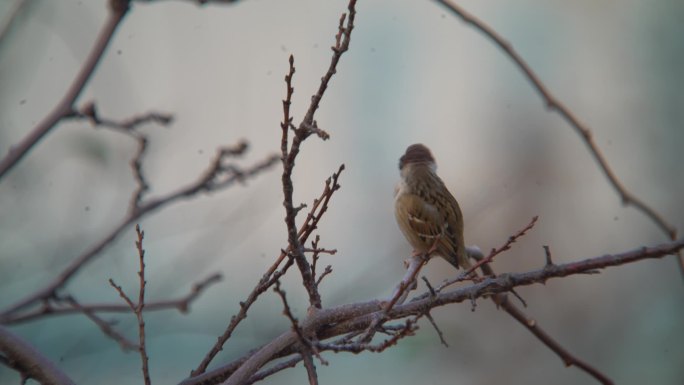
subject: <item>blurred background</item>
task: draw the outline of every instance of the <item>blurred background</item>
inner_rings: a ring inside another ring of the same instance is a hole
[[[343,162],[347,168],[319,229],[322,247],[338,249],[338,255],[322,259],[335,270],[321,285],[324,307],[387,296],[404,272],[402,262],[411,251],[394,222],[392,193],[398,179],[397,160],[408,145],[420,141],[433,149],[443,179],[460,202],[466,221],[466,243],[488,250],[499,245],[539,214],[538,226],[493,264],[498,272],[523,272],[544,266],[543,245],[549,245],[558,263],[664,242],[666,237],[642,213],[623,207],[575,131],[545,106],[512,62],[488,40],[432,1],[360,0],[349,53],[344,55],[317,114],[318,124],[332,135],[330,141],[306,140],[294,172],[295,202],[310,202],[321,193],[324,181]],[[328,64],[340,14],[348,2],[247,0],[228,6],[197,6],[189,1],[135,2],[77,104],[95,101],[102,116],[119,120],[150,111],[171,112],[176,119],[168,129],[151,123],[141,129],[151,140],[144,166],[153,198],[194,181],[209,163],[217,147],[246,139],[252,147],[241,164],[246,166],[278,151],[288,55],[295,56],[293,114],[298,124]],[[472,1],[458,2],[508,39],[555,95],[593,129],[594,138],[625,186],[680,228],[684,228],[682,149],[684,145],[684,3],[676,0],[581,1],[531,0],[506,2]],[[239,187],[187,200],[146,217],[141,223],[146,234],[148,301],[184,295],[195,282],[217,271],[226,278],[195,302],[189,315],[171,311],[146,314],[152,381],[172,384],[186,377],[213,344],[243,300],[286,243],[279,166]],[[134,184],[129,165],[137,144],[124,136],[80,122],[62,122],[0,184],[0,309],[52,279],[68,262],[106,235],[125,215]],[[684,370],[684,287],[674,257],[607,269],[599,275],[574,276],[520,289],[531,315],[565,347],[621,384],[681,384]],[[594,384],[588,375],[569,367],[519,325],[487,301],[479,301],[474,313],[468,303],[439,309],[433,314],[451,347],[445,349],[429,324],[422,321],[419,333],[382,354],[325,354],[331,365],[318,367],[320,383],[435,384]],[[0,42],[0,151],[3,155],[55,106],[78,71],[107,17],[106,1],[28,0],[8,24],[17,1],[0,1],[0,22],[9,26]],[[50,357],[78,383],[140,383],[139,355],[123,352],[83,315],[47,319],[11,327]],[[112,278],[130,293],[136,293],[138,263],[132,227],[70,283],[66,290],[82,302],[121,302],[106,280]],[[213,363],[225,363],[290,328],[276,294],[267,292]],[[303,318],[307,303],[297,273],[285,279],[285,289],[297,315]],[[264,384],[306,384],[306,371],[300,366],[269,378]],[[434,284],[455,274],[443,260],[433,260],[423,272]],[[118,330],[135,340],[138,327],[133,317],[114,314]],[[19,375],[0,365],[0,383],[18,383]]]

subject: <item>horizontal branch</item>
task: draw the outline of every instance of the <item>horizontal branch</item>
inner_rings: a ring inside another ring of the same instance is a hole
[[[16,316],[10,316],[0,319],[1,323],[8,325],[28,322],[51,316],[62,316],[82,313],[86,311],[93,313],[130,313],[130,308],[128,305],[111,303],[81,304],[77,307],[67,304],[62,303],[62,297],[55,298],[55,301],[61,301],[55,304],[50,301],[46,302],[42,308]],[[177,310],[182,313],[187,313],[189,309],[190,304],[195,300],[211,285],[218,282],[222,279],[221,275],[217,273],[193,285],[192,289],[189,293],[182,297],[174,299],[146,302],[144,312],[167,310]]]
[[[397,305],[386,315],[390,319],[399,319],[409,316],[423,314],[436,307],[473,300],[482,296],[508,292],[516,287],[544,283],[549,279],[579,274],[594,273],[599,269],[631,263],[641,260],[659,258],[676,252],[684,248],[684,238],[652,247],[644,247],[617,254],[607,255],[559,265],[549,264],[540,269],[528,272],[505,274],[484,279],[478,283],[433,295],[429,293],[423,294],[405,304]],[[315,334],[321,340],[352,332],[363,331],[370,325],[377,313],[384,310],[383,301],[374,300],[366,302],[354,303],[316,311],[299,323],[304,334]],[[241,384],[246,382],[260,369],[274,358],[284,357],[283,352],[291,345],[298,341],[298,336],[294,331],[290,330],[277,337],[269,343],[224,366],[200,376],[186,379],[181,385],[196,385],[224,381],[225,384]]]
[[[275,165],[279,159],[276,155],[270,156],[246,169],[242,169],[232,165],[223,165],[223,159],[231,155],[230,148],[220,149],[213,162],[204,174],[197,181],[164,196],[148,200],[134,211],[129,213],[111,232],[89,249],[75,258],[71,262],[56,278],[25,298],[12,305],[0,314],[0,323],[4,323],[4,319],[14,316],[21,310],[38,303],[55,295],[56,291],[63,286],[87,263],[98,255],[116,239],[132,224],[139,221],[143,217],[150,213],[179,200],[192,197],[202,193],[224,189],[238,182],[243,182],[249,178],[253,177]]]

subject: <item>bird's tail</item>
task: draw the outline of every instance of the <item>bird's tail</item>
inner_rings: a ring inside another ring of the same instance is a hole
[[[462,269],[466,270],[471,269],[472,265],[469,260],[468,255],[464,247],[459,250],[445,259],[452,265],[457,269]]]

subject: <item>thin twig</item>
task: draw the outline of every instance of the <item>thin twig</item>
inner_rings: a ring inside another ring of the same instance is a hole
[[[67,267],[54,279],[43,287],[12,305],[0,313],[0,320],[16,316],[18,311],[40,302],[51,297],[73,277],[80,269],[97,256],[126,230],[132,224],[138,221],[146,215],[179,200],[189,198],[199,194],[227,188],[231,186],[236,182],[242,182],[248,178],[253,177],[273,166],[278,160],[277,156],[272,156],[244,170],[232,165],[227,166],[221,163],[226,156],[224,148],[218,154],[210,166],[197,181],[166,195],[153,199],[149,199],[139,207],[137,211],[130,213],[103,238],[89,249],[73,259]]]
[[[625,188],[621,181],[619,180],[595,142],[590,128],[579,120],[563,103],[552,94],[523,58],[515,51],[510,43],[491,27],[450,0],[435,0],[456,15],[482,33],[494,43],[515,63],[539,94],[549,109],[558,113],[577,133],[584,141],[589,151],[594,158],[602,172],[621,199],[623,205],[634,207],[648,217],[672,240],[677,239],[677,228],[671,224],[659,213]],[[682,278],[684,278],[684,255],[678,253],[677,258]]]
[[[357,354],[364,351],[367,351],[375,353],[380,353],[397,344],[400,339],[413,335],[418,328],[416,325],[417,320],[425,314],[420,314],[405,320],[404,324],[400,327],[387,339],[377,344],[371,344],[360,339],[356,342],[344,343],[342,341],[338,341],[328,344],[319,343],[315,346],[321,351],[328,350],[335,352],[349,352]]]
[[[316,356],[324,366],[329,364],[319,353],[309,337],[305,335],[300,327],[297,319],[295,318],[287,301],[285,292],[280,287],[280,282],[278,279],[275,284],[274,290],[280,297],[284,307],[283,314],[290,320],[293,329],[297,334],[300,341],[301,349],[300,355],[302,355],[309,377],[310,381],[314,380],[317,384],[317,379],[315,367],[312,362],[307,364],[307,362],[311,357],[312,354]]]
[[[11,147],[8,153],[0,162],[0,180],[48,133],[64,118],[69,116],[73,110],[73,106],[96,68],[106,49],[111,41],[116,30],[129,10],[129,0],[109,0],[110,10],[108,18],[85,61],[66,93],[50,113],[17,144]]]
[[[398,302],[400,304],[404,302],[409,292],[417,287],[416,283],[416,279],[421,269],[429,260],[432,254],[436,251],[436,247],[440,239],[437,237],[432,246],[427,252],[422,255],[413,255],[408,263],[407,270],[402,279],[397,285],[389,299],[385,303],[383,314],[379,315],[369,326],[363,336],[359,337],[359,342],[364,343],[370,343],[377,329],[383,322],[387,320],[387,315]]]
[[[63,299],[70,304],[75,309],[86,316],[89,319],[95,323],[106,336],[117,342],[123,351],[138,351],[139,345],[135,344],[113,328],[110,323],[97,316],[93,311],[83,308],[72,296],[67,296]],[[127,309],[130,313],[130,309],[128,306]]]
[[[138,211],[142,203],[143,196],[149,189],[149,184],[143,174],[142,161],[148,146],[148,139],[144,136],[141,135],[137,137],[138,143],[138,149],[135,156],[131,161],[131,168],[132,168],[137,187],[133,195],[129,205],[129,211],[132,212]]]
[[[316,278],[316,268],[321,254],[335,255],[337,252],[336,248],[331,250],[319,247],[320,236],[317,235],[312,243],[312,249],[304,249],[304,252],[312,252],[312,260],[311,267],[312,275],[315,281],[315,286],[317,291],[323,278],[331,273],[332,273],[332,266],[328,264],[318,278]]]
[[[538,339],[562,359],[566,367],[575,366],[587,373],[593,377],[602,384],[607,385],[612,385],[614,382],[601,372],[584,361],[575,356],[566,349],[552,337],[541,328],[536,321],[528,317],[519,309],[509,301],[506,295],[498,295],[494,297],[496,303],[528,330]]]
[[[314,115],[319,106],[323,96],[333,75],[336,73],[336,68],[343,53],[348,50],[351,38],[351,34],[354,27],[354,22],[356,14],[355,5],[356,7],[356,0],[350,0],[348,7],[348,14],[343,14],[340,18],[338,29],[338,33],[335,38],[335,45],[331,47],[333,54],[328,70],[322,78],[318,91],[312,96],[312,100],[306,115],[302,121],[303,125],[316,126],[314,122]],[[308,128],[300,126],[301,129],[306,129]],[[345,17],[347,22],[345,23]]]
[[[507,241],[503,245],[498,248],[492,249],[490,253],[487,257],[479,259],[475,264],[455,278],[444,281],[436,290],[440,291],[449,286],[457,282],[461,282],[471,275],[476,269],[484,265],[491,263],[494,257],[510,249],[513,243],[526,234],[526,232],[533,228],[539,216],[534,216],[529,223],[515,234],[509,237]]]
[[[312,355],[308,349],[307,351],[300,353],[303,359],[304,365],[306,369],[309,382],[310,385],[318,385],[318,377],[316,367],[314,363]],[[316,349],[313,346],[312,349]]]
[[[553,264],[552,256],[551,253],[550,248],[548,245],[544,245],[543,248],[545,252],[546,264],[548,266],[552,266]]]
[[[421,313],[413,318],[407,319],[404,324],[402,328],[398,331],[390,338],[382,342],[378,345],[373,346],[372,344],[366,348],[371,352],[378,353],[382,352],[388,348],[393,346],[397,344],[400,339],[413,335],[418,328],[416,324],[418,318],[427,313]]]
[[[114,304],[79,304],[78,307],[74,307],[61,297],[56,297],[45,302],[43,307],[16,317],[11,316],[7,318],[2,318],[2,323],[7,324],[17,324],[36,320],[49,316],[69,315],[86,311],[93,313],[127,313],[131,311],[128,305]],[[214,274],[194,284],[189,293],[182,297],[175,299],[147,302],[144,309],[145,312],[174,309],[187,314],[191,303],[197,299],[209,286],[220,281],[222,278],[221,274]],[[73,298],[70,295],[63,298]],[[66,305],[62,302],[67,302]]]
[[[293,203],[293,198],[294,187],[292,181],[292,174],[296,159],[303,141],[307,139],[311,134],[315,134],[324,140],[329,138],[329,134],[320,129],[314,117],[330,81],[337,70],[337,66],[343,53],[348,50],[352,31],[354,26],[356,0],[350,0],[348,7],[348,15],[344,14],[341,16],[338,28],[338,33],[335,38],[335,44],[332,48],[333,53],[328,70],[322,78],[317,92],[312,96],[310,105],[305,116],[298,127],[293,128],[294,134],[288,149],[289,131],[293,127],[290,109],[293,90],[291,83],[295,70],[293,55],[289,59],[289,71],[285,78],[286,84],[286,98],[283,102],[283,120],[280,125],[282,130],[281,145],[281,153],[283,166],[282,183],[284,199],[283,204],[286,212],[285,219],[287,227],[290,255],[295,261],[302,277],[303,284],[308,293],[310,306],[321,309],[321,300],[308,262],[304,254],[302,245],[299,241],[295,219],[296,213]]]
[[[146,385],[151,385],[148,366],[149,358],[146,351],[145,336],[145,323],[143,317],[143,312],[145,296],[145,289],[146,285],[144,256],[145,252],[143,246],[144,233],[137,224],[136,229],[137,239],[135,244],[138,252],[140,267],[138,274],[139,278],[139,290],[138,303],[134,304],[132,300],[124,291],[121,286],[116,285],[112,278],[108,279],[110,284],[119,294],[122,299],[127,303],[131,310],[135,315],[138,322],[139,345],[136,347],[141,357],[143,377]]]
[[[283,304],[283,314],[287,317],[291,324],[293,329],[296,333],[299,338],[301,343],[305,346],[310,346],[311,344],[309,340],[303,333],[299,325],[297,318],[295,318],[291,311],[291,309],[287,300],[285,292],[281,289],[279,280],[277,279],[273,290],[279,295]]]
[[[506,294],[497,294],[491,297],[491,298],[498,308],[501,308],[527,329],[539,340],[547,346],[552,351],[561,358],[566,366],[575,366],[592,376],[604,385],[612,385],[613,383],[608,377],[595,368],[572,354],[557,341],[552,337],[534,320],[530,318],[521,310],[509,301]],[[494,276],[494,272],[489,264],[480,264],[482,270],[485,275]],[[550,258],[550,253],[547,246],[547,261],[545,268],[551,268],[554,264],[549,264]],[[510,290],[524,303],[525,303],[517,294],[514,290]],[[480,258],[480,262],[485,260],[485,258]]]
[[[131,133],[137,130],[138,127],[148,123],[156,123],[163,126],[167,126],[172,123],[174,118],[172,114],[156,112],[150,112],[134,116],[121,120],[108,119],[100,116],[95,102],[91,101],[82,106],[80,110],[72,110],[69,115],[64,118],[71,119],[85,119],[91,122],[92,126],[106,128],[124,133]]]
[[[450,347],[449,346],[444,337],[443,333],[438,326],[433,318],[429,312],[425,314],[426,317],[430,322],[433,327],[437,333],[440,340],[443,346],[448,347]]]
[[[467,276],[477,268],[484,264],[488,264],[492,261],[494,257],[511,248],[512,244],[516,242],[520,238],[526,234],[526,232],[533,228],[535,224],[538,219],[538,216],[534,216],[528,224],[522,229],[515,234],[509,237],[509,239],[500,247],[496,249],[492,249],[489,255],[485,258],[479,261],[474,265],[469,268],[465,275]]]
[[[93,102],[88,102],[79,110],[74,110],[65,118],[74,119],[86,119],[92,123],[95,127],[103,127],[126,135],[136,140],[138,147],[136,154],[132,159],[130,163],[133,174],[137,187],[131,198],[129,206],[130,213],[138,210],[142,203],[143,196],[150,188],[149,183],[146,179],[143,172],[143,163],[142,161],[148,146],[148,137],[137,130],[141,125],[152,122],[165,126],[171,124],[173,120],[173,116],[169,114],[154,112],[150,112],[119,121],[111,119],[102,118],[98,113],[96,104]]]
[[[441,342],[443,346],[448,347],[449,346],[444,337],[443,333],[436,323],[429,311],[424,314],[436,331]],[[430,293],[433,297],[437,295],[436,291],[425,276],[421,276],[428,289]]]
[[[257,382],[278,372],[288,368],[294,367],[298,362],[302,360],[302,356],[300,355],[280,363],[268,369],[258,372],[249,379],[245,384],[251,384]]]
[[[12,25],[19,19],[19,16],[28,2],[27,0],[16,0],[9,10],[4,11],[6,12],[3,18],[0,22],[0,46],[2,46],[2,43],[8,32],[12,29]]]
[[[403,303],[409,291],[415,287],[416,278],[422,268],[429,259],[429,255],[423,256],[413,256],[410,260],[408,268],[401,281],[398,283],[393,292],[383,307],[383,312],[377,315],[376,319],[371,323],[363,335],[358,338],[358,343],[363,344],[369,344],[371,341],[378,327],[382,325],[388,319],[388,315],[395,305]]]
[[[285,221],[287,227],[289,255],[294,259],[301,273],[303,284],[306,289],[309,296],[310,305],[316,307],[321,308],[321,303],[320,296],[316,290],[314,278],[311,273],[311,268],[304,254],[303,247],[299,240],[297,233],[296,216],[297,212],[294,207],[293,202],[293,198],[294,186],[292,182],[292,174],[300,143],[308,136],[308,130],[294,130],[295,134],[292,140],[292,145],[288,148],[288,140],[292,117],[290,117],[291,96],[293,92],[291,84],[292,77],[295,71],[294,62],[294,58],[290,54],[289,63],[289,73],[285,76],[287,92],[286,100],[283,101],[284,119],[281,123],[282,136],[281,137],[281,152],[283,167],[283,172],[281,177],[284,197],[283,204],[286,212]]]
[[[133,310],[137,318],[139,329],[139,352],[141,357],[143,377],[144,377],[145,385],[151,385],[149,370],[149,358],[146,351],[145,326],[143,315],[143,309],[145,306],[145,290],[146,286],[144,257],[145,253],[143,246],[144,232],[141,230],[139,225],[136,225],[136,230],[137,236],[136,247],[139,255],[140,269],[138,274],[140,279],[138,304]]]
[[[282,251],[275,261],[263,275],[257,284],[250,293],[245,301],[240,302],[240,309],[238,313],[232,317],[226,329],[202,360],[198,367],[191,372],[192,377],[198,376],[205,372],[210,363],[218,353],[222,350],[224,345],[242,320],[246,318],[248,310],[260,295],[274,285],[277,280],[287,271],[292,264],[292,259],[288,259],[284,266],[279,271],[278,269],[290,252],[290,248],[288,245],[288,249]],[[340,187],[338,180],[341,173],[345,165],[341,165],[337,173],[334,173],[332,177],[327,179],[323,191],[319,197],[315,199],[307,216],[297,233],[301,244],[305,243],[316,228],[327,208],[330,200],[332,196]]]
[[[345,16],[341,17],[330,66],[321,81],[318,92],[313,96],[307,113],[298,127],[294,129],[294,133],[291,144],[288,149],[289,133],[292,123],[290,112],[291,97],[293,90],[291,82],[294,71],[294,58],[290,56],[290,69],[286,78],[287,95],[283,105],[284,112],[281,127],[282,132],[281,143],[281,158],[283,165],[282,183],[284,199],[283,203],[286,213],[285,218],[288,234],[288,247],[284,254],[291,255],[290,260],[294,259],[299,269],[304,286],[309,296],[309,302],[312,308],[322,308],[321,301],[311,269],[304,255],[303,244],[308,237],[315,229],[319,220],[327,208],[327,204],[333,192],[339,188],[337,180],[345,165],[340,166],[338,173],[333,175],[332,187],[325,197],[317,217],[308,217],[305,221],[309,226],[302,226],[298,233],[295,219],[297,212],[294,207],[292,196],[294,189],[291,177],[294,166],[302,141],[312,134],[317,134],[323,139],[327,139],[328,135],[319,129],[314,116],[330,80],[334,74],[341,55],[348,49],[355,16],[355,8],[356,0],[350,0],[348,6],[349,14],[344,25]],[[261,367],[248,361],[249,365],[239,367],[226,382],[237,384],[243,383]],[[222,346],[225,340],[215,345],[200,366],[193,374],[202,373],[214,355],[213,351]],[[320,204],[318,200],[309,214],[314,215],[316,206]],[[326,190],[330,185],[330,178],[326,184]]]
[[[407,303],[396,305],[388,315],[389,319],[397,319],[424,314],[433,308],[466,301],[475,298],[509,292],[511,288],[544,283],[549,279],[585,273],[587,271],[632,263],[642,260],[664,257],[684,248],[684,238],[679,240],[650,247],[644,247],[617,254],[600,256],[574,262],[546,267],[524,273],[506,274],[484,278],[481,282],[439,293],[434,297],[428,293]],[[306,318],[298,321],[305,335],[314,334],[321,340],[358,331],[364,331],[384,308],[382,301],[374,301],[355,303],[326,308],[310,313]],[[193,385],[213,383],[219,379],[229,384],[242,384],[271,360],[298,353],[291,346],[299,341],[297,335],[293,330],[288,330],[267,344],[249,352],[245,356],[201,376],[184,380],[181,385]],[[321,344],[317,344],[320,351],[324,351]]]

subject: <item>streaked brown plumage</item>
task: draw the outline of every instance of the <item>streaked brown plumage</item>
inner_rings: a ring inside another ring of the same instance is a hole
[[[401,180],[395,192],[395,214],[397,222],[402,232],[416,253],[425,253],[435,245],[435,253],[445,259],[456,268],[469,268],[470,264],[467,258],[463,236],[463,217],[459,206],[456,200],[436,173],[436,166],[435,161],[429,149],[420,143],[409,146],[399,162]]]

